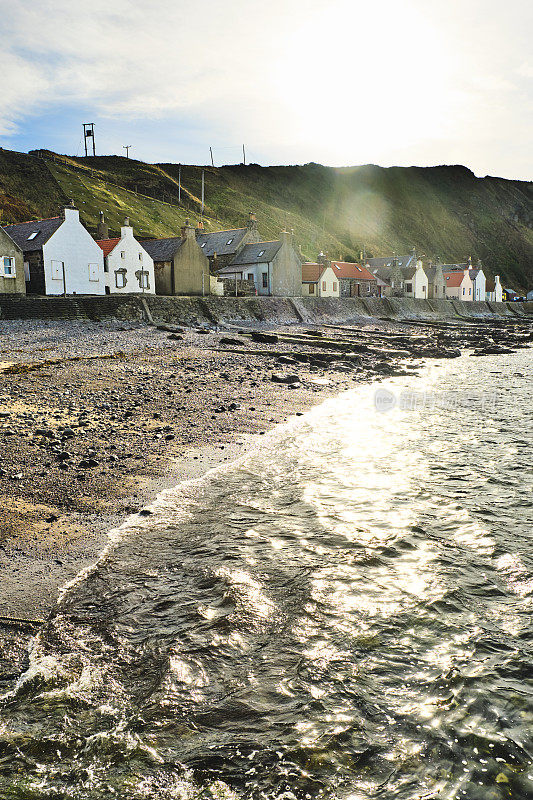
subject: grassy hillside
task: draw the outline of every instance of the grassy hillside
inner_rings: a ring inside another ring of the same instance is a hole
[[[306,256],[313,258],[323,249],[332,257],[359,258],[363,247],[368,255],[386,255],[416,248],[418,253],[450,261],[481,258],[489,272],[502,274],[504,282],[522,290],[533,286],[533,183],[491,178],[479,179],[462,166],[423,168],[382,168],[372,165],[335,170],[314,164],[290,167],[262,167],[252,164],[205,169],[205,200],[204,223],[207,230],[242,225],[251,209],[257,213],[260,231],[265,238],[276,238],[282,228],[293,228]],[[178,164],[152,165],[121,157],[74,158],[50,154],[44,159],[0,150],[0,216],[7,222],[55,213],[67,198],[73,197],[88,228],[93,229],[101,209],[115,232],[127,214],[139,235],[174,235],[186,217],[200,218],[201,167],[182,166],[182,196],[178,206]]]

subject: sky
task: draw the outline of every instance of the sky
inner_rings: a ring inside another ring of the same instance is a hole
[[[267,3],[250,0],[149,0],[91,0],[90,4],[72,0],[0,0],[0,147],[24,151],[40,147],[74,155],[83,153],[82,122],[95,122],[97,154],[124,154],[123,145],[131,145],[130,157],[152,162],[209,163],[211,146],[215,165],[241,162],[244,143],[247,160],[267,165],[315,162],[336,166],[365,164],[406,165],[464,164],[476,173],[531,180],[533,143],[533,1],[521,0],[271,0]]]

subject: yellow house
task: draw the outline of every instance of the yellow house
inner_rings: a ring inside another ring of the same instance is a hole
[[[302,264],[302,296],[331,297],[340,297],[340,282],[329,261],[322,262],[306,262]]]

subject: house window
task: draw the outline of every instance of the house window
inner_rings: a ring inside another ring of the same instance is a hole
[[[315,284],[311,283],[310,285],[309,283],[309,292],[310,296],[312,293],[314,296],[315,292]]]
[[[249,281],[254,279],[254,277],[253,273],[248,273],[247,276],[247,278]]]
[[[56,260],[51,260],[51,278],[54,280],[63,280],[63,262]]]
[[[89,271],[89,281],[94,282],[98,282],[99,280],[99,265],[94,263],[88,265]]]
[[[412,292],[412,285],[411,283],[407,283],[405,287],[407,293],[408,292]]]
[[[121,269],[115,271],[115,280],[116,288],[125,288],[127,281],[126,274],[126,270]]]
[[[264,288],[268,288],[268,274],[267,272],[263,272],[262,275],[262,287]]]
[[[233,238],[230,238],[227,242],[226,244],[229,245],[233,242]]]
[[[264,255],[265,251],[266,250],[262,250],[258,253],[258,257],[260,257]]]
[[[33,232],[28,236],[27,241],[31,241],[35,239],[38,235],[39,234],[39,230]]]
[[[150,289],[149,278],[149,273],[145,271],[143,271],[138,274],[139,284],[140,288],[143,289]]]
[[[462,290],[463,295],[465,295],[465,288],[463,288],[463,292]]]
[[[325,291],[326,291],[327,287],[327,285],[326,281],[323,281],[322,284],[322,290]]]
[[[3,277],[12,277],[12,278],[16,276],[16,272],[15,259],[14,257],[3,257],[1,261],[3,268]]]
[[[333,291],[336,291],[337,289],[337,283],[335,282],[334,281],[332,285],[333,287]]]
[[[143,256],[142,252],[139,252],[138,257],[140,262],[141,261],[143,260]]]
[[[126,253],[125,255],[125,251],[121,251],[121,259],[125,259]]]

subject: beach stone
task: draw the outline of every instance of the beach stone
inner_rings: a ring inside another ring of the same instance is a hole
[[[272,373],[271,378],[272,382],[288,384],[293,384],[299,382],[299,376],[296,374],[290,374]]]
[[[281,356],[277,359],[277,363],[282,364],[289,364],[287,365],[293,364],[293,365],[298,363],[298,362],[295,358],[288,356]]]
[[[279,341],[279,337],[275,334],[262,332],[257,332],[255,331],[251,333],[251,337],[253,341],[264,343],[276,343]]]
[[[219,340],[219,344],[234,345],[244,345],[245,343],[243,340],[235,338],[227,337],[223,337]]]
[[[174,333],[173,333],[168,336],[169,341],[170,340],[174,340],[179,341],[183,340],[184,337],[181,335]]]

